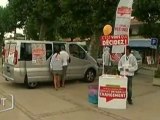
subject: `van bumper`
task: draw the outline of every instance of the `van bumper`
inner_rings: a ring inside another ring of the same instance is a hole
[[[4,71],[3,72],[3,76],[6,80],[17,83],[24,83],[24,80],[25,76],[20,73],[19,68],[14,68],[14,71],[11,76],[9,74]]]
[[[10,77],[6,76],[8,75],[3,74],[3,77],[8,80],[10,81],[14,81],[14,79]]]

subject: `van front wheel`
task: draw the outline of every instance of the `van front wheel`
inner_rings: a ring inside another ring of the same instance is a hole
[[[89,82],[93,82],[95,80],[96,74],[94,70],[92,69],[91,69],[87,70],[87,71],[84,78],[85,80],[85,81]]]
[[[27,77],[25,77],[25,86],[30,89],[36,88],[38,86],[38,82],[29,82]]]

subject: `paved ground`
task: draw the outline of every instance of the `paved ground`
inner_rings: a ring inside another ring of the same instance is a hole
[[[67,83],[66,87],[56,91],[53,89],[51,83],[46,83],[42,84],[36,89],[31,89],[33,90],[26,89],[23,85],[15,84],[5,81],[0,74],[0,96],[3,96],[7,94],[13,94],[15,98],[15,108],[11,111],[0,113],[0,120],[13,120],[11,119],[20,120],[73,120],[71,119],[80,120],[160,120],[160,113],[159,115],[160,108],[160,87],[152,85],[153,70],[143,69],[135,76],[133,83],[133,98],[134,106],[127,105],[127,108],[125,110],[107,109],[98,108],[97,105],[90,104],[88,101],[88,86],[89,84],[77,81]],[[97,84],[99,80],[97,80],[92,84]]]

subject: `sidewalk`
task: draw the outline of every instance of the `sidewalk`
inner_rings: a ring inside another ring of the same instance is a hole
[[[108,114],[111,113],[116,116],[119,116],[119,119],[117,120],[159,120],[160,118],[160,113],[159,115],[160,107],[160,87],[152,85],[153,73],[153,69],[141,69],[135,77],[134,76],[133,83],[133,105],[128,105],[127,103],[127,108],[124,110],[106,109],[101,109],[104,111],[108,113]]]
[[[143,69],[152,70],[156,70],[157,68],[157,66],[155,65],[149,65],[143,64],[142,67]]]
[[[133,80],[133,105],[127,105],[127,109],[116,109],[98,108],[97,105],[90,104],[87,99],[88,95],[88,84],[84,83],[79,83],[71,85],[67,85],[64,90],[62,89],[57,92],[57,91],[48,88],[48,86],[37,89],[32,90],[28,90],[20,87],[17,88],[3,82],[2,81],[1,87],[2,91],[0,93],[4,91],[8,93],[13,93],[16,97],[16,106],[13,111],[9,111],[3,114],[0,114],[0,119],[6,120],[10,120],[15,118],[18,120],[54,120],[52,119],[59,120],[74,120],[72,119],[81,120],[160,120],[160,112],[159,114],[160,108],[160,87],[154,86],[152,85],[153,73],[154,69],[150,69],[150,67],[144,67],[138,71]],[[97,80],[95,83],[99,82]],[[2,79],[1,75],[0,79]]]

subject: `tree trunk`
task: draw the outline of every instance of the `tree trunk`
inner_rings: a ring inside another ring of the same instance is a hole
[[[46,27],[45,23],[41,23],[39,36],[39,40],[45,40],[46,38]]]
[[[89,47],[89,51],[90,55],[96,59],[97,59],[100,46],[98,45],[100,45],[99,42],[100,44],[99,40],[99,36],[98,32],[94,32],[93,36],[91,37],[91,41]]]
[[[15,41],[17,37],[16,36],[16,27],[14,30],[14,39]]]
[[[71,42],[73,42],[73,37],[71,37]]]

